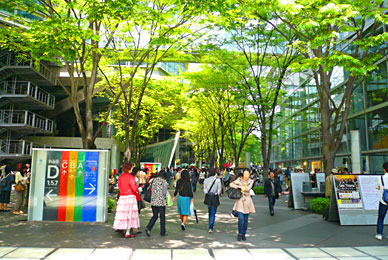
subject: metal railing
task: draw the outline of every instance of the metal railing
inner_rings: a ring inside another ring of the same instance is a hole
[[[49,119],[43,117],[34,113],[29,111],[19,110],[0,110],[0,124],[3,124],[3,127],[5,127],[4,124],[9,125],[9,127],[22,125],[23,126],[28,126],[46,131],[52,133],[53,131],[53,121]]]
[[[27,155],[31,155],[32,148],[34,143],[23,140],[8,140],[0,139],[0,154],[10,154]]]
[[[3,95],[27,95],[31,97],[40,102],[44,103],[52,108],[54,108],[55,104],[55,97],[32,83],[28,81],[4,81],[0,82],[0,96]]]
[[[0,64],[4,64],[6,66],[25,66],[32,67],[44,77],[55,85],[56,85],[57,81],[55,72],[52,71],[46,66],[43,63],[39,62],[19,56],[17,53],[9,52],[1,55],[0,56]]]

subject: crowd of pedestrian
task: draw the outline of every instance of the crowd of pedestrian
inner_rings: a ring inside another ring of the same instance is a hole
[[[30,182],[31,175],[29,162],[25,162],[14,165],[7,163],[0,165],[0,211],[9,211],[9,206],[11,202],[11,192],[14,188],[15,192],[15,201],[12,213],[16,215],[23,214],[22,207],[24,205],[28,206],[28,198]]]
[[[157,220],[160,219],[160,236],[167,236],[166,227],[166,208],[175,202],[181,222],[180,224],[182,231],[186,231],[188,217],[196,214],[194,203],[194,197],[199,184],[205,196],[204,204],[206,204],[208,211],[208,233],[214,233],[217,210],[220,204],[220,196],[227,191],[228,197],[236,200],[230,214],[237,219],[237,241],[246,241],[249,216],[255,212],[255,206],[252,199],[254,195],[253,188],[258,185],[264,186],[264,195],[268,200],[268,209],[271,216],[275,215],[275,202],[283,194],[288,193],[283,191],[282,186],[289,190],[291,179],[291,173],[298,169],[289,168],[283,169],[270,169],[267,180],[264,180],[262,169],[240,169],[222,168],[217,170],[210,168],[169,168],[156,172],[147,173],[147,169],[141,169],[126,162],[122,167],[122,173],[117,176],[109,175],[109,193],[113,194],[117,185],[118,189],[117,204],[113,228],[127,238],[133,238],[140,233],[140,217],[141,211],[145,206],[144,201],[151,202],[152,216],[144,230],[147,236],[151,237],[151,232]],[[11,200],[11,194],[15,195],[12,213],[16,215],[23,214],[22,205],[28,205],[28,199],[31,174],[29,161],[13,166],[9,164],[0,165],[0,211],[9,211]],[[384,174],[379,178],[376,187],[380,193],[378,210],[376,239],[382,240],[385,217],[388,211],[388,161],[383,166]],[[329,199],[332,195],[333,175],[344,174],[352,174],[346,167],[342,172],[334,167],[326,178],[325,194]],[[309,175],[312,186],[317,187],[317,174],[321,169],[315,169]],[[172,197],[167,189],[174,188]],[[230,195],[234,189],[234,198]]]
[[[128,164],[123,165],[123,172],[118,178],[118,185],[119,193],[115,218],[113,228],[117,231],[121,232],[124,237],[134,237],[141,232],[139,229],[139,214],[143,200],[151,202],[152,216],[144,230],[147,236],[151,236],[151,232],[157,220],[160,219],[160,236],[167,236],[166,229],[166,209],[169,197],[176,203],[181,222],[180,225],[183,232],[187,229],[187,221],[195,209],[194,202],[194,195],[197,191],[197,185],[200,184],[205,196],[205,203],[208,209],[208,230],[210,234],[214,232],[217,209],[220,204],[220,196],[224,193],[226,189],[237,189],[241,191],[241,197],[236,199],[232,211],[238,219],[238,241],[245,241],[248,225],[248,219],[251,214],[256,212],[252,198],[253,193],[252,189],[258,176],[257,172],[253,172],[249,169],[232,169],[226,168],[218,170],[205,168],[199,169],[185,168],[167,169],[163,169],[157,173],[144,174],[144,169],[139,169]],[[175,189],[172,197],[168,191],[169,187]]]

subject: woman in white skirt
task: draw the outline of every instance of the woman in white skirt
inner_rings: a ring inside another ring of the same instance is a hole
[[[120,197],[117,204],[116,213],[113,228],[118,231],[122,231],[125,238],[133,238],[138,232],[140,225],[139,219],[138,206],[137,201],[140,201],[140,196],[137,184],[134,176],[131,174],[132,170],[132,165],[128,163],[123,165],[123,171],[124,173],[119,176],[118,183]],[[129,233],[132,228],[133,234]]]

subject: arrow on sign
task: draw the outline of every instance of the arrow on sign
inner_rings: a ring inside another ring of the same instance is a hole
[[[89,195],[95,191],[95,187],[90,183],[89,182],[90,188],[85,188],[85,190],[91,190],[88,195]]]
[[[51,189],[46,195],[47,199],[48,198],[51,202],[52,200],[50,196],[51,192],[53,192],[53,189]]]

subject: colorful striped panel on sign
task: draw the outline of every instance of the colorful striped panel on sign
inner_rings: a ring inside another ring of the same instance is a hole
[[[58,221],[66,221],[66,214],[67,194],[68,173],[69,159],[69,153],[68,151],[64,151],[63,153],[62,151],[61,161],[60,176],[59,187],[59,191],[58,198],[59,196],[58,207]]]
[[[71,151],[69,155],[69,166],[68,175],[67,194],[66,215],[66,221],[70,221],[70,222],[74,220],[74,216],[75,198],[76,175],[77,159],[77,152],[73,151]]]
[[[92,222],[96,221],[97,211],[97,192],[98,180],[99,152],[71,151],[47,151],[47,165],[45,179],[43,210],[43,220],[62,221],[72,222],[74,221],[79,222],[83,221]]]
[[[84,176],[85,156],[85,152],[78,152],[77,162],[76,177],[76,184],[75,199],[74,220],[75,221],[82,221],[82,208],[83,198],[84,180]]]

